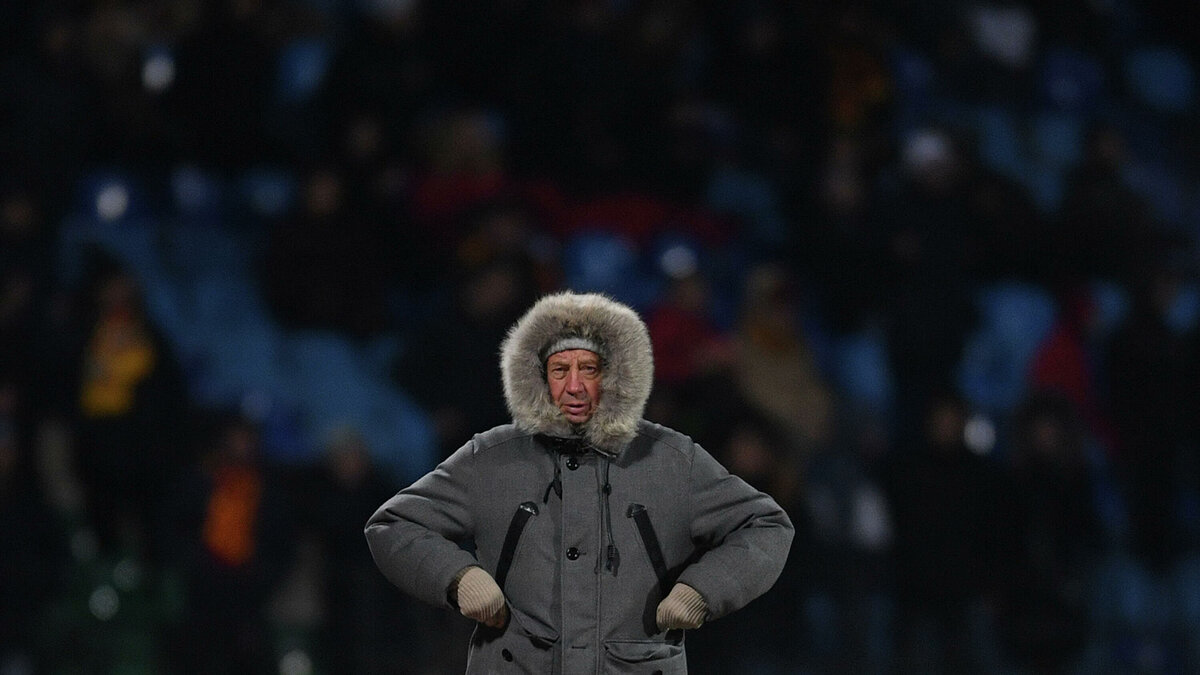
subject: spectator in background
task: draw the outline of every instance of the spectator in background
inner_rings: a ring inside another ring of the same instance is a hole
[[[479,265],[460,269],[461,276],[454,288],[451,309],[420,330],[406,345],[395,366],[394,377],[433,417],[441,456],[446,457],[474,430],[493,426],[509,419],[499,378],[479,378],[477,373],[494,371],[497,350],[508,329],[528,304],[534,293],[530,267],[523,258],[488,261]],[[470,395],[464,396],[460,384],[465,381],[473,381]]]
[[[1017,410],[1009,479],[1003,494],[1003,516],[999,521],[1002,559],[997,622],[999,641],[1009,659],[1019,667],[1040,673],[1069,672],[1081,654],[1090,634],[1087,584],[1102,541],[1094,501],[1093,488],[1083,454],[1084,436],[1070,400],[1055,393],[1035,393]]]
[[[221,0],[198,5],[195,23],[179,40],[175,84],[163,99],[163,103],[182,131],[177,153],[217,166],[241,168],[275,154],[267,140],[273,136],[265,128],[266,114],[272,89],[270,84],[279,45],[275,32],[280,24],[272,14],[273,5],[287,4],[256,0]]]
[[[64,533],[58,518],[45,499],[33,463],[25,409],[27,403],[14,380],[0,369],[0,673],[41,673],[39,625],[43,608],[57,590],[61,572],[67,560]]]
[[[901,150],[901,177],[896,186],[884,192],[876,205],[876,215],[887,237],[886,265],[888,278],[884,311],[888,324],[889,363],[895,383],[897,438],[902,442],[920,441],[921,421],[932,396],[953,386],[953,379],[967,337],[976,320],[967,287],[973,220],[969,210],[970,163],[957,139],[942,128],[919,129],[904,140]]]
[[[995,543],[997,523],[997,475],[985,460],[968,450],[963,438],[967,412],[965,403],[956,394],[940,394],[932,398],[922,419],[924,432],[919,445],[898,448],[884,469],[884,488],[894,528],[893,550],[896,615],[897,659],[902,672],[941,673],[980,672],[985,663],[980,644],[979,606],[998,573]]]
[[[827,320],[835,330],[848,333],[857,330],[867,318],[873,316],[886,307],[886,236],[876,228],[871,201],[877,197],[872,185],[880,163],[878,150],[856,135],[841,134],[829,141],[816,195],[821,224],[809,234],[810,249],[805,260],[808,270],[821,281]]]
[[[1108,402],[1116,437],[1116,469],[1124,487],[1129,510],[1132,552],[1155,570],[1167,569],[1183,552],[1187,543],[1177,506],[1182,484],[1188,442],[1194,442],[1196,386],[1195,358],[1188,338],[1168,322],[1168,314],[1180,288],[1178,272],[1164,266],[1151,270],[1135,288],[1130,313],[1110,339],[1105,367]]]
[[[130,273],[119,267],[102,267],[90,290],[93,296],[74,370],[76,425],[75,465],[84,488],[88,519],[96,530],[101,548],[107,554],[133,553],[157,555],[157,543],[149,531],[163,499],[163,484],[173,476],[180,463],[179,433],[187,403],[182,373],[167,342],[145,313],[139,285]]]
[[[804,463],[803,506],[812,530],[808,550],[796,552],[805,557],[805,650],[809,661],[818,672],[884,672],[893,657],[890,618],[892,524],[885,492],[882,466],[887,450],[886,425],[863,414],[853,415],[842,413],[836,439]]]
[[[671,279],[667,291],[648,313],[647,326],[656,349],[656,383],[649,405],[659,421],[701,439],[721,436],[732,420],[728,397],[732,384],[732,342],[728,334],[715,323],[710,313],[711,293],[708,281],[695,270],[683,276]]]
[[[792,673],[800,665],[804,644],[800,610],[805,592],[810,583],[811,531],[803,501],[802,474],[794,453],[789,452],[786,434],[770,421],[741,404],[727,403],[737,410],[730,415],[736,420],[714,435],[714,458],[753,487],[773,497],[792,519],[796,532],[786,564],[772,591],[723,621],[704,626],[689,638],[689,673],[718,675]]]
[[[1057,318],[1049,334],[1038,347],[1030,367],[1029,386],[1031,390],[1056,394],[1066,398],[1078,416],[1084,431],[1107,451],[1113,450],[1114,440],[1111,424],[1101,402],[1101,390],[1097,367],[1100,358],[1099,349],[1095,335],[1095,303],[1085,289],[1079,288],[1061,293],[1058,299]]]
[[[710,291],[708,283],[698,272],[692,271],[684,275],[672,278],[662,300],[652,308],[646,321],[653,342],[663,354],[656,361],[656,382],[663,386],[672,387],[684,386],[691,379],[700,375],[707,369],[721,366],[727,359],[726,337],[712,319],[710,309]]]
[[[1097,277],[1127,283],[1137,283],[1139,276],[1155,252],[1149,246],[1154,239],[1150,213],[1142,198],[1129,187],[1123,174],[1130,159],[1130,152],[1125,137],[1116,127],[1100,124],[1089,131],[1084,150],[1083,161],[1065,177],[1066,184],[1057,225],[1049,242],[1060,280],[1068,282]]]
[[[770,263],[753,269],[747,277],[741,316],[735,329],[733,373],[738,392],[749,405],[784,430],[789,447],[803,454],[809,454],[830,440],[833,429],[834,399],[818,368],[800,324],[800,309],[796,286],[783,269]]]
[[[322,625],[322,660],[329,673],[336,675],[415,674],[428,672],[439,641],[423,640],[423,626],[432,626],[440,615],[400,595],[378,572],[360,532],[361,524],[378,506],[395,492],[373,464],[365,439],[352,429],[342,429],[329,440],[324,463],[320,466],[312,491],[305,494],[300,505],[309,512],[312,528],[323,554],[321,580],[324,614]]]
[[[293,554],[293,520],[274,476],[261,460],[257,426],[237,415],[220,415],[204,439],[210,445],[199,462],[182,477],[162,520],[163,536],[171,542],[172,565],[184,576],[186,610],[178,635],[173,635],[172,671],[183,673],[259,674],[276,670],[274,644],[264,611]]]
[[[337,167],[323,166],[312,169],[305,178],[300,212],[292,219],[281,222],[270,232],[260,270],[267,300],[276,317],[288,328],[334,330],[361,337],[374,335],[385,328],[388,291],[394,269],[392,261],[399,242],[395,228],[386,221],[373,219],[376,214],[363,209],[359,199],[361,186],[348,185]]]
[[[47,195],[27,183],[0,187],[0,373],[5,373],[17,383],[28,406],[35,408],[49,407],[63,396],[55,341],[47,338],[49,300],[54,293],[53,264],[57,211],[49,206]]]

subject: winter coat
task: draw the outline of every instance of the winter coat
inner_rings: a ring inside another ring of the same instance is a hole
[[[706,600],[710,620],[736,610],[771,587],[784,565],[793,534],[790,519],[774,500],[730,473],[687,436],[641,419],[654,368],[645,327],[633,311],[601,296],[563,293],[542,299],[514,326],[501,349],[505,396],[515,422],[477,435],[435,469],[386,502],[369,520],[365,534],[382,573],[402,590],[433,605],[454,608],[448,590],[460,571],[475,564],[489,572],[503,589],[511,618],[502,630],[478,626],[470,643],[467,673],[686,673],[683,632],[658,630],[655,609],[677,581],[689,585]],[[543,371],[544,349],[564,336],[592,341],[602,358],[603,392],[597,413],[587,422],[574,429],[550,401]]]

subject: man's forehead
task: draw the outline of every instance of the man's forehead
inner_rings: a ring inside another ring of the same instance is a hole
[[[569,363],[577,361],[600,363],[600,356],[594,352],[584,349],[568,349],[551,354],[547,359],[547,363]]]

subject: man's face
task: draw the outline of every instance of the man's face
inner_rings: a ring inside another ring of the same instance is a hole
[[[594,413],[601,397],[601,363],[598,355],[590,351],[582,349],[570,349],[552,354],[547,360],[547,379],[552,400],[572,424],[580,424],[589,420]]]

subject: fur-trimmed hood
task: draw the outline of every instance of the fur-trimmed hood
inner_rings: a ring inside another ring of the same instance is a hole
[[[611,453],[619,452],[635,435],[652,387],[654,370],[651,343],[646,325],[634,310],[601,294],[562,292],[543,297],[511,328],[501,346],[501,369],[506,403],[516,426],[525,431],[560,437],[582,436],[583,440],[599,450]],[[592,418],[576,429],[551,400],[545,374],[544,351],[552,344],[565,339],[577,339],[597,344],[602,350],[602,374],[600,402]]]

